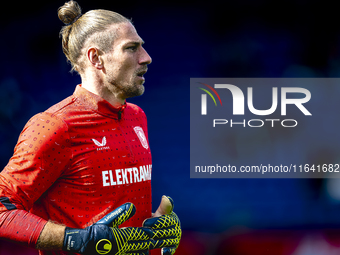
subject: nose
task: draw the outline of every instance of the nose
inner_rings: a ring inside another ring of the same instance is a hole
[[[152,61],[151,57],[149,55],[143,47],[141,47],[142,51],[141,52],[139,64],[141,65],[150,64]]]

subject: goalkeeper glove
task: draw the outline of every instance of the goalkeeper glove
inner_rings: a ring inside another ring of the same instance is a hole
[[[133,216],[136,210],[134,205],[131,203],[125,203],[92,225],[84,229],[75,229],[66,227],[63,246],[63,250],[84,254],[110,254],[108,255],[129,253],[140,254],[148,254],[147,250],[152,249],[153,247],[153,241],[149,239],[153,235],[152,230],[145,228],[130,227],[119,229],[118,226]]]
[[[182,232],[179,218],[173,211],[174,204],[172,199],[167,196],[163,196],[161,203],[154,216],[157,216],[161,214],[165,214],[164,215],[147,219],[143,223],[143,227],[150,227],[153,231],[152,239],[154,240],[154,248],[162,248],[162,255],[173,255],[178,247],[181,237]]]

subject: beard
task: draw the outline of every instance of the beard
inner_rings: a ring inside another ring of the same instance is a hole
[[[143,83],[144,85],[144,80],[137,80],[135,79],[139,76],[137,75],[143,71],[146,71],[146,67],[143,67],[134,72],[130,79],[122,81],[118,81],[113,73],[113,72],[108,71],[105,79],[104,86],[105,87],[112,93],[117,97],[127,99],[125,98],[129,98],[139,96],[143,94],[145,89]]]

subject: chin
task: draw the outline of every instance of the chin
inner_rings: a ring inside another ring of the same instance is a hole
[[[128,98],[130,98],[140,96],[143,94],[145,89],[143,85],[141,84],[137,85],[135,85],[134,88],[134,90],[131,90],[127,92],[125,97]]]
[[[144,94],[145,89],[144,85],[139,85],[139,88],[136,92],[136,96],[140,96]]]

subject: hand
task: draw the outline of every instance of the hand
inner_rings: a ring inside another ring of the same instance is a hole
[[[146,219],[143,223],[143,227],[150,227],[153,231],[152,239],[154,240],[154,248],[162,248],[162,255],[173,255],[178,247],[181,237],[182,232],[179,218],[173,211],[174,205],[173,200],[167,196],[163,196],[161,203],[156,212],[154,213],[153,218]]]
[[[129,227],[120,229],[117,227],[133,216],[136,210],[134,205],[131,203],[126,203],[116,209],[92,225],[84,229],[80,229],[66,228],[63,246],[63,250],[84,254],[107,254],[111,255],[116,254],[122,254],[129,253],[142,255],[143,254],[148,254],[147,250],[154,248],[153,241],[149,239],[154,235],[151,229],[145,228]]]

